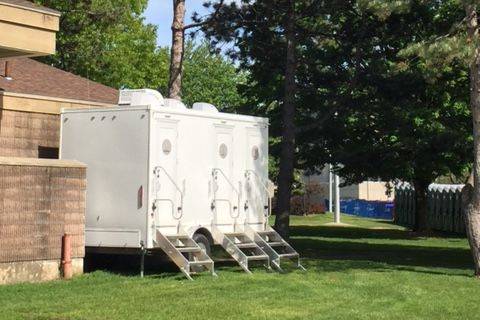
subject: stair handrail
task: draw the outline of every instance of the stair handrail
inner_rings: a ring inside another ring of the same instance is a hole
[[[215,180],[216,176],[216,172],[220,172],[231,188],[237,195],[237,206],[232,209],[230,206],[230,213],[231,217],[235,219],[239,217],[240,213],[240,211],[241,193],[237,190],[233,184],[227,176],[223,171],[222,169],[218,168],[213,168],[212,171],[212,175]],[[236,210],[237,210],[237,214],[235,216],[231,214]],[[214,194],[214,201],[216,201],[217,200]],[[218,199],[221,200],[225,200],[226,202],[226,199]],[[239,184],[240,186],[240,181]]]
[[[166,201],[170,201],[172,204],[172,217],[176,220],[180,220],[183,216],[183,206],[184,192],[185,190],[182,191],[174,180],[164,167],[160,166],[156,166],[153,171],[157,178],[159,178],[158,171],[158,170],[162,170],[180,195],[180,205],[181,206],[177,207],[177,212],[179,212],[179,216],[175,214],[174,205],[174,201],[170,199],[157,199],[155,200]],[[183,189],[185,189],[185,185],[183,185]]]
[[[272,215],[272,200],[273,196],[272,196],[270,191],[266,184],[264,183],[258,173],[253,170],[249,169],[248,168],[245,172],[245,176],[247,179],[249,178],[251,173],[256,177],[258,181],[265,191],[267,195],[268,199],[268,210],[266,215],[264,214],[267,219]]]

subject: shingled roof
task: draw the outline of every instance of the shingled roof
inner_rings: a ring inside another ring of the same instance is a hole
[[[44,96],[49,97],[114,104],[118,103],[118,90],[98,83],[34,60],[28,58],[8,59],[8,68],[11,81],[5,77],[5,62],[0,60],[0,91]]]
[[[0,3],[6,4],[12,6],[25,8],[36,11],[58,15],[61,13],[57,11],[44,6],[39,5],[27,0],[0,0]]]

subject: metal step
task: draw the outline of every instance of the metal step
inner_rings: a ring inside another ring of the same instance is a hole
[[[179,251],[183,253],[192,252],[197,252],[201,251],[201,248],[199,247],[176,247]]]
[[[190,239],[190,237],[188,235],[184,234],[179,234],[175,235],[167,235],[166,237],[169,239],[177,240],[186,239]]]
[[[190,265],[207,265],[212,264],[212,266],[214,262],[210,260],[206,260],[202,261],[190,261]]]
[[[270,245],[272,247],[280,246],[284,246],[288,245],[287,243],[282,241],[277,241],[279,242],[267,242],[269,246]]]
[[[236,246],[239,248],[243,248],[241,249],[247,248],[245,249],[251,248],[255,248],[259,246],[254,242],[249,242],[247,243],[236,243]]]
[[[160,248],[161,248],[178,267],[188,279],[193,280],[191,276],[192,274],[197,273],[198,266],[202,266],[201,271],[207,270],[211,272],[212,275],[216,275],[214,269],[214,261],[207,255],[205,251],[201,249],[197,243],[182,230],[176,235],[163,235],[157,228],[155,245]],[[179,240],[183,245],[181,246],[175,245]],[[183,254],[188,253],[187,256]]]
[[[212,235],[216,243],[219,243],[232,258],[235,259],[245,272],[250,273],[249,265],[249,261],[258,260],[264,260],[266,268],[270,269],[270,258],[255,241],[244,232],[223,233],[216,225],[212,225]],[[247,255],[242,249],[251,249],[251,255]],[[242,238],[243,242],[235,242],[236,238]]]
[[[281,262],[282,259],[296,259],[297,267],[303,270],[306,270],[301,264],[299,255],[291,245],[287,242],[273,229],[267,225],[265,226],[265,230],[257,231],[248,225],[245,225],[245,231],[255,242],[269,257],[272,264],[277,270],[282,271]],[[268,235],[268,241],[264,238]]]
[[[263,236],[266,235],[278,235],[278,233],[272,229],[271,230],[257,231],[258,234]]]
[[[228,237],[235,237],[233,238],[241,237],[245,237],[245,234],[242,232],[235,232],[231,233],[226,233],[225,235]]]
[[[269,259],[268,255],[264,254],[266,255],[259,255],[247,256],[247,259],[250,260],[267,260]]]

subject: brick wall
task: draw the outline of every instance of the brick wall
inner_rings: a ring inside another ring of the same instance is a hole
[[[82,258],[84,254],[85,193],[86,189],[86,167],[78,162],[71,161],[36,159],[0,158],[0,263],[9,262],[61,259],[61,238],[64,233],[72,234],[73,258]]]
[[[39,158],[39,147],[58,148],[59,144],[60,120],[60,116],[56,114],[47,114],[27,112],[0,109],[0,156],[7,157],[20,157]]]

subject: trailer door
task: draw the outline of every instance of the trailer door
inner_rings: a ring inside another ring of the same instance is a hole
[[[237,196],[233,188],[238,189],[238,181],[233,181],[233,127],[224,125],[215,125],[216,137],[216,147],[214,151],[214,161],[216,173],[213,177],[214,219],[217,224],[231,224],[235,216],[237,216],[239,210]]]
[[[175,227],[182,213],[180,208],[182,203],[180,203],[181,197],[178,188],[182,191],[182,182],[179,181],[177,173],[178,138],[177,121],[158,117],[155,117],[153,128],[153,142],[152,149],[154,161],[153,166],[155,173],[152,186],[153,190],[153,196],[155,203],[155,225],[158,227]]]
[[[265,185],[268,178],[268,163],[267,165],[268,150],[267,135],[266,130],[259,127],[246,128],[247,134],[245,155],[246,165],[246,176],[247,178],[245,183],[246,199],[248,203],[248,209],[246,219],[248,223],[255,223],[262,222],[264,218],[265,208],[264,208],[268,203],[266,192],[262,184]]]

